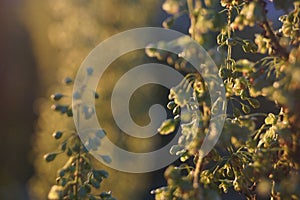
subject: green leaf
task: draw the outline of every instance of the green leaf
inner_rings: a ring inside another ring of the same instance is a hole
[[[54,93],[56,94],[52,94],[50,97],[51,99],[55,101],[59,101],[63,96],[64,98],[64,95],[59,93]]]
[[[90,193],[91,192],[91,188],[86,182],[84,185],[85,190],[86,188],[87,193]]]
[[[94,177],[95,178],[99,181],[102,181],[103,178],[108,178],[109,175],[107,171],[103,170],[93,170],[92,173]]]
[[[180,157],[180,161],[183,162],[184,162],[189,159],[190,156],[188,154],[184,154]]]
[[[174,101],[170,101],[167,105],[167,108],[171,110],[175,108],[176,106],[175,102]]]
[[[164,121],[158,130],[159,133],[163,135],[167,135],[175,131],[176,127],[176,121],[173,119],[168,119]]]
[[[180,155],[181,154],[182,155],[186,150],[185,151],[184,147],[177,145],[173,145],[170,150],[170,154],[173,155]]]
[[[92,178],[91,180],[90,178],[90,185],[91,185],[95,188],[97,189],[100,188],[100,182],[96,179]]]
[[[106,198],[111,197],[111,192],[110,191],[108,192],[102,192],[99,196],[102,198]]]
[[[178,115],[180,112],[180,105],[179,107],[178,105],[174,107],[173,112],[174,115]]]
[[[231,70],[224,67],[221,67],[219,71],[219,74],[221,78],[225,79],[231,76],[232,75],[232,71]]]
[[[65,151],[67,146],[67,142],[63,142],[60,146],[60,150],[63,151]]]
[[[244,104],[242,104],[242,108],[243,112],[247,114],[250,113],[251,110],[249,106]]]
[[[85,187],[80,187],[78,191],[78,196],[82,198],[86,196],[87,195],[87,191]]]
[[[72,117],[73,115],[73,113],[72,108],[68,108],[67,112],[66,112],[68,117]]]
[[[54,160],[56,158],[57,154],[58,153],[49,153],[45,155],[44,154],[44,158],[46,162],[50,162]]]
[[[55,139],[60,139],[62,137],[63,133],[64,132],[59,131],[55,131],[52,135]]]
[[[66,77],[65,79],[64,77],[63,83],[67,85],[71,84],[73,81],[70,77]]]
[[[227,36],[221,33],[217,36],[217,44],[221,45],[225,44],[226,40],[227,40]]]
[[[156,57],[157,49],[155,45],[153,44],[149,44],[145,49],[145,53],[146,53],[148,57]]]
[[[55,111],[61,112],[63,114],[67,112],[68,110],[68,106],[64,105],[55,104],[51,106],[51,109]]]
[[[64,169],[60,169],[58,172],[58,176],[61,177],[63,177],[64,176],[66,171]]]
[[[249,40],[243,40],[244,45],[242,45],[242,47],[245,53],[253,53],[257,52],[258,48],[255,43]]]
[[[71,148],[68,148],[68,149],[66,153],[68,156],[72,156],[73,152]]]
[[[265,119],[265,124],[270,125],[277,123],[276,122],[276,117],[273,113],[269,113],[267,117]]]
[[[172,17],[170,17],[163,21],[162,27],[163,26],[165,28],[171,28],[173,25],[175,21],[175,19],[172,15]]]
[[[235,66],[235,70],[239,72],[251,72],[253,69],[253,63],[250,61],[246,59],[241,59],[237,61]]]

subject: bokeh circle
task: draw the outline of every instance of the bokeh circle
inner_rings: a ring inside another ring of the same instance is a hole
[[[117,34],[103,41],[95,48],[91,52],[83,62],[78,71],[74,83],[72,103],[74,121],[78,133],[82,141],[85,146],[93,156],[107,166],[120,171],[134,173],[142,173],[154,171],[162,168],[174,162],[179,157],[169,154],[171,146],[176,145],[180,134],[179,128],[175,136],[168,144],[157,150],[144,153],[136,153],[125,150],[112,143],[106,135],[99,133],[102,129],[96,114],[94,92],[102,75],[112,62],[124,54],[137,50],[144,49],[150,44],[155,44],[161,42],[170,42],[180,38],[180,48],[176,47],[162,46],[160,49],[180,56],[191,64],[201,75],[208,86],[212,107],[211,118],[209,126],[209,130],[203,142],[199,152],[202,157],[206,155],[214,146],[217,142],[224,125],[226,110],[226,101],[224,85],[222,80],[218,74],[218,68],[205,50],[198,43],[188,36],[176,31],[172,30],[155,27],[144,27],[130,30]],[[184,78],[179,72],[172,68],[159,64],[149,63],[135,67],[124,74],[116,85],[113,92],[111,105],[114,119],[119,128],[126,133],[134,137],[143,138],[147,138],[156,134],[157,124],[161,123],[162,117],[166,117],[165,110],[160,106],[154,105],[150,108],[149,113],[151,119],[151,123],[144,127],[139,126],[131,119],[128,104],[130,97],[136,89],[146,84],[159,84],[168,88],[174,87]],[[194,54],[186,55],[182,53],[182,49],[195,48]],[[156,77],[155,80],[145,78],[142,74],[149,74],[149,77]],[[99,143],[91,142],[96,138],[101,139]],[[131,128],[126,128],[128,124],[132,124]],[[130,81],[130,84],[123,84]]]

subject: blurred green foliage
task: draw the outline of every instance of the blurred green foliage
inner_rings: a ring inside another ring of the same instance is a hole
[[[58,146],[59,142],[53,139],[51,135],[54,131],[54,137],[59,139],[60,135],[59,131],[63,132],[62,137],[74,129],[73,120],[66,118],[59,112],[51,113],[50,107],[59,99],[62,105],[69,105],[71,102],[72,87],[68,84],[63,86],[62,81],[70,83],[71,79],[65,77],[74,77],[78,68],[83,60],[96,45],[113,34],[132,28],[149,25],[155,21],[155,17],[151,14],[159,7],[158,2],[154,0],[127,0],[123,1],[113,0],[48,0],[44,1],[32,0],[27,0],[24,10],[24,20],[30,32],[32,39],[36,57],[38,61],[38,72],[40,81],[39,90],[39,94],[40,98],[35,101],[35,109],[39,116],[36,125],[36,136],[32,142],[34,147],[33,154],[35,173],[34,177],[30,180],[29,185],[30,192],[33,199],[46,199],[49,191],[52,185],[56,184],[55,178],[57,175],[57,170],[64,166],[67,159],[67,155],[60,155],[56,156],[55,162],[48,163],[43,160],[43,155],[49,152],[53,152]],[[121,173],[104,167],[109,172],[110,176],[101,186],[101,191],[113,191],[114,196],[121,200],[134,199],[138,199],[145,189],[146,185],[142,184],[149,180],[149,175]],[[121,61],[115,63],[113,69],[108,71],[101,81],[100,86],[103,82],[108,87],[101,87],[99,91],[104,104],[109,102],[108,96],[114,83],[128,67],[123,64],[124,60],[132,59],[130,57],[125,58]],[[111,111],[100,103],[96,108],[101,108],[101,113],[105,113],[105,120],[101,120],[101,124],[108,132],[116,134],[111,136],[114,139],[121,145],[130,146],[133,150],[139,146],[139,141],[132,141],[133,145],[126,144],[127,140],[118,137],[120,132],[115,126],[110,123],[112,118]],[[53,106],[54,110],[66,110],[68,113],[68,108]],[[103,168],[99,162],[95,162],[95,168]],[[54,157],[48,154],[45,159],[49,161]],[[142,148],[151,148],[152,145],[149,143]],[[141,122],[145,121],[141,116]],[[140,111],[136,110],[137,116]],[[141,12],[146,9],[148,12]],[[57,187],[52,190],[56,191]]]

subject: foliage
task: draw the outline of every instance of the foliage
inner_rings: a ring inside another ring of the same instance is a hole
[[[37,84],[38,90],[38,97],[34,103],[34,111],[38,117],[35,124],[35,132],[32,142],[33,151],[29,159],[34,164],[34,173],[28,183],[28,188],[30,195],[30,199],[46,199],[49,191],[52,185],[56,184],[55,177],[57,174],[57,170],[63,166],[69,158],[64,152],[55,158],[55,162],[48,163],[44,161],[43,156],[48,152],[55,151],[61,139],[57,140],[52,140],[52,134],[55,130],[59,130],[63,132],[63,138],[72,133],[65,130],[74,130],[74,123],[73,119],[59,112],[53,112],[49,109],[53,103],[49,98],[51,94],[58,92],[65,95],[59,101],[61,105],[69,105],[71,100],[72,90],[72,86],[61,84],[65,77],[69,76],[73,78],[78,68],[88,53],[100,42],[113,34],[132,28],[148,25],[153,26],[152,10],[159,7],[157,0],[127,0],[123,1],[117,0],[83,0],[47,0],[43,1],[37,0],[27,0],[22,3],[24,11],[22,16],[29,34],[35,52],[37,71],[39,79]],[[148,186],[151,178],[149,174],[129,174],[116,171],[107,167],[96,161],[93,157],[91,160],[93,168],[99,168],[104,169],[109,173],[110,177],[101,183],[101,191],[113,191],[114,197],[120,200],[135,199],[139,199]],[[108,106],[101,106],[109,101],[109,93],[118,77],[122,75],[122,71],[125,67],[126,59],[122,59],[123,62],[114,62],[110,68],[115,69],[107,72],[100,82],[101,87],[97,88],[97,92],[101,95],[96,107],[102,109],[97,111],[97,113],[103,113],[105,120],[98,116],[101,121],[101,125],[109,133],[109,137],[121,146],[124,145],[131,146],[133,151],[142,145],[138,142],[125,140],[124,138],[120,139],[119,129],[111,123],[112,115]],[[145,8],[150,12],[139,12]],[[95,190],[94,194],[101,193]],[[102,82],[106,85],[104,88]]]
[[[219,144],[203,159],[199,158],[201,144],[208,128],[211,112],[211,106],[213,102],[209,102],[206,84],[190,67],[179,58],[175,58],[160,50],[148,52],[148,55],[173,64],[178,69],[186,73],[189,81],[188,85],[193,85],[193,97],[197,98],[201,112],[198,116],[199,124],[181,123],[182,135],[178,140],[178,144],[171,149],[171,153],[181,155],[181,161],[185,163],[177,167],[171,166],[165,171],[167,186],[152,191],[156,200],[173,199],[190,199],[220,199],[222,193],[227,193],[231,188],[242,194],[248,199],[259,199],[263,198],[278,199],[300,199],[299,153],[299,108],[298,104],[299,98],[299,33],[300,1],[274,1],[275,8],[286,12],[279,19],[282,23],[279,29],[274,30],[267,16],[266,2],[262,0],[220,0],[194,0],[166,0],[162,8],[172,16],[162,24],[168,29],[181,14],[188,13],[191,23],[189,32],[194,39],[205,46],[214,57],[217,52],[213,51],[215,44],[220,55],[225,54],[224,60],[217,63],[219,70],[219,75],[223,78],[226,89],[226,97],[229,104],[226,122]],[[182,108],[182,91],[186,90],[185,85],[179,85],[170,90],[170,102],[167,107],[171,109]],[[279,110],[273,113],[258,113],[256,109],[260,107],[260,95],[275,103]],[[169,119],[163,123],[159,130],[163,134],[169,134],[173,132],[175,122],[179,121],[181,113],[174,111],[175,119]],[[243,29],[252,30],[256,32],[254,41],[240,36]],[[232,51],[239,46],[245,51],[243,58],[234,59]],[[247,59],[247,54],[261,54],[259,59],[253,60]],[[187,163],[188,157],[193,157],[194,164]],[[163,45],[173,45],[177,41],[173,41]],[[264,122],[259,124],[259,119],[264,117]],[[256,28],[261,27],[261,33]]]
[[[89,140],[89,144],[83,145],[77,132],[65,130],[66,131],[55,131],[52,136],[57,140],[63,140],[59,147],[59,151],[46,154],[44,158],[46,162],[51,162],[60,154],[65,153],[69,158],[62,168],[58,170],[57,184],[53,185],[48,195],[48,199],[84,199],[95,200],[99,199],[104,200],[116,200],[111,196],[111,192],[103,192],[97,195],[92,195],[92,188],[99,189],[102,181],[108,177],[108,172],[104,170],[98,170],[93,167],[90,156],[86,147],[89,145],[100,146],[100,140],[105,136],[105,132],[102,130],[93,131],[95,137]],[[69,117],[73,117],[71,105],[63,105],[58,102],[67,95],[56,93],[51,95],[51,99],[56,103],[51,106],[53,110]],[[64,83],[69,84],[72,82],[70,78],[66,78]],[[79,91],[75,91],[73,96],[79,95]],[[90,113],[86,111],[84,116],[88,117]],[[99,96],[95,91],[95,99],[99,98]],[[104,159],[109,163],[109,158]],[[91,73],[89,69],[87,76]]]
[[[272,2],[277,9],[283,10],[285,14],[278,19],[282,22],[280,29],[274,29],[267,16],[266,2],[262,0],[166,0],[162,8],[171,15],[162,25],[168,29],[181,16],[188,13],[191,22],[189,32],[192,38],[208,49],[212,57],[221,57],[221,60],[216,60],[220,76],[224,81],[226,92],[226,97],[229,104],[224,129],[218,145],[203,159],[200,155],[200,148],[203,140],[208,131],[210,118],[215,102],[210,102],[207,84],[203,79],[189,64],[179,57],[154,48],[146,53],[151,57],[155,57],[168,63],[186,74],[186,79],[170,90],[168,108],[173,111],[174,117],[163,122],[158,131],[163,135],[171,134],[176,128],[181,119],[182,134],[178,141],[178,145],[173,146],[169,153],[180,155],[182,164],[178,166],[169,166],[164,174],[168,185],[152,191],[156,200],[178,200],[221,199],[222,194],[232,190],[243,195],[248,199],[300,199],[299,155],[300,121],[299,93],[300,35],[299,25],[300,9],[300,2],[295,0],[283,1],[277,0]],[[80,195],[86,196],[90,195],[89,186],[97,187],[106,176],[106,172],[93,169],[86,157],[86,150],[79,141],[78,136],[74,141],[66,146],[64,151],[70,148],[72,152],[70,162],[72,170],[67,173],[59,173],[59,184],[63,183],[65,177],[67,181],[62,192],[62,186],[55,186],[49,191],[61,195],[72,195],[76,199]],[[260,101],[262,97],[276,104],[278,109],[270,113],[261,113],[257,110],[261,105]],[[196,108],[200,110],[200,114],[185,115],[183,108],[194,109],[185,102],[190,102],[188,94],[192,91],[193,98],[197,100]],[[61,113],[71,116],[70,106],[56,105],[53,109]],[[245,30],[252,30],[256,33],[252,39],[244,38],[240,33]],[[233,54],[234,49],[242,48],[244,53],[242,58],[235,58]],[[58,153],[52,153],[45,156],[45,161],[52,161]],[[247,58],[249,54],[259,54],[261,58],[251,60]],[[53,101],[60,100],[64,95],[57,94],[52,96]],[[162,45],[180,45],[179,41],[173,41]],[[57,132],[52,136],[59,139],[64,133]],[[78,183],[78,169],[83,172]],[[261,32],[256,30],[257,26],[261,28]],[[91,180],[98,180],[97,185]],[[69,182],[74,188],[68,187]],[[258,119],[264,119],[261,124]],[[183,49],[187,53],[190,49]]]

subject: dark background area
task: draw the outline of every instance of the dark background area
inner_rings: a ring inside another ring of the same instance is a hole
[[[26,183],[28,179],[33,173],[33,169],[30,163],[29,153],[31,146],[31,140],[33,133],[34,121],[36,117],[33,112],[32,106],[33,102],[36,97],[37,81],[36,64],[27,30],[21,22],[18,13],[20,6],[20,2],[12,0],[10,1],[0,1],[0,25],[1,29],[0,34],[0,118],[1,143],[0,150],[1,159],[0,176],[0,199],[28,199],[28,195],[26,191]]]

